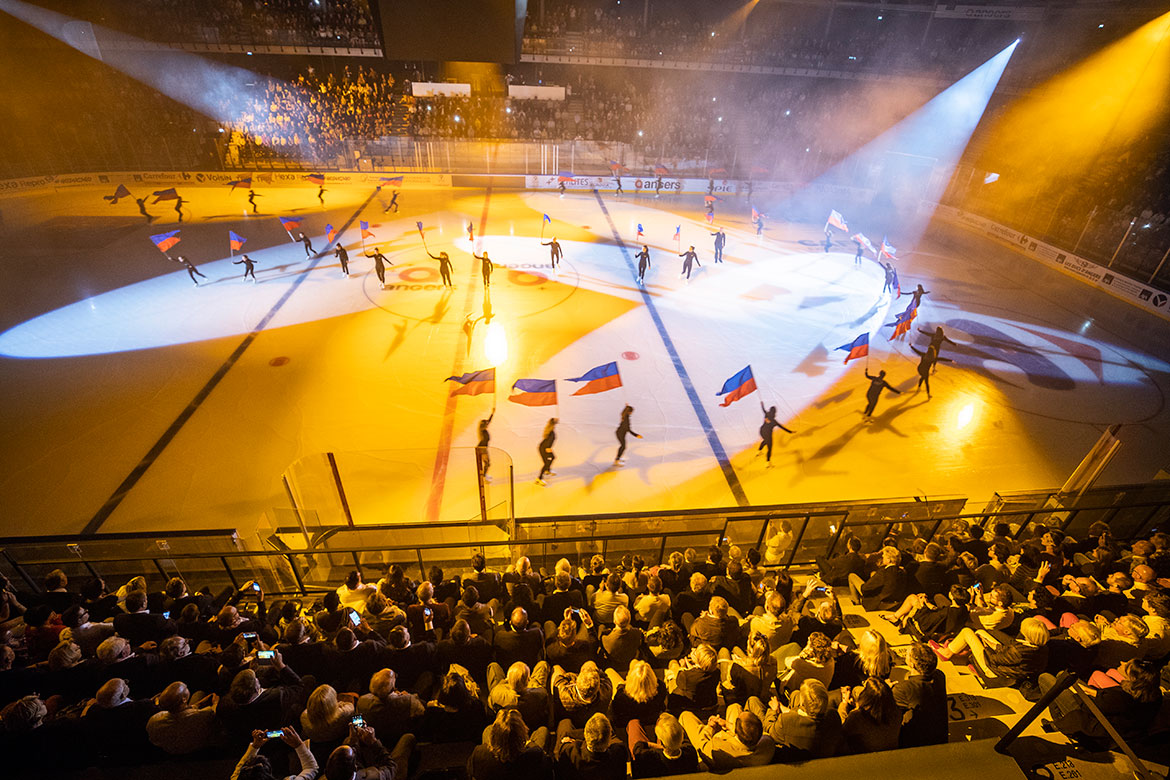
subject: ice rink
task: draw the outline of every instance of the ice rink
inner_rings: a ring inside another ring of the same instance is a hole
[[[1000,491],[1059,487],[1108,424],[1121,423],[1122,447],[1102,482],[1147,481],[1169,462],[1170,325],[994,243],[936,222],[923,240],[896,261],[903,289],[928,289],[909,338],[890,342],[891,324],[909,300],[883,293],[883,271],[870,256],[859,265],[846,235],[825,253],[821,226],[771,220],[757,238],[745,199],[722,201],[715,223],[729,235],[723,264],[715,264],[701,196],[652,196],[469,189],[404,190],[399,212],[383,213],[391,192],[327,184],[323,207],[314,187],[257,189],[260,215],[249,215],[244,193],[218,186],[181,186],[188,215],[179,226],[171,201],[148,207],[158,218],[148,226],[131,199],[112,206],[101,200],[113,187],[0,199],[4,248],[0,402],[0,497],[7,535],[252,527],[267,510],[290,505],[280,477],[290,466],[334,453],[355,479],[354,520],[360,523],[465,519],[474,513],[475,480],[467,454],[493,405],[492,441],[515,465],[515,512],[521,516],[956,494],[982,499]],[[448,376],[491,367],[483,346],[491,321],[509,352],[497,368],[496,395],[450,397]],[[950,339],[928,393],[917,389],[917,347],[940,324]],[[506,401],[516,378],[557,379],[558,406],[529,407]],[[616,361],[623,387],[584,397],[565,379]],[[206,275],[198,287],[152,245],[148,236],[182,228],[171,255],[184,254]],[[559,417],[554,478],[539,486],[537,441],[549,417]],[[724,381],[750,364],[760,390],[724,408],[716,395]],[[777,406],[779,422],[772,468],[757,454],[762,403]],[[872,422],[863,422],[867,365],[902,393],[883,395]],[[244,236],[259,282],[244,281],[229,255],[228,230]],[[448,251],[454,264],[454,289],[445,291],[415,227],[421,220],[431,252]],[[625,403],[635,408],[627,463],[615,468],[615,429]],[[320,254],[308,257],[275,217],[296,217]],[[544,213],[566,256],[556,272],[540,239]],[[839,346],[869,332],[870,356],[845,365]],[[351,277],[345,278],[324,233],[330,223],[349,252]],[[639,223],[652,256],[644,288],[635,283]],[[378,246],[392,264],[383,290],[364,251]],[[486,291],[471,250],[488,251],[497,268]],[[682,280],[679,253],[693,243],[703,266]],[[507,457],[493,462],[494,491],[501,496]]]

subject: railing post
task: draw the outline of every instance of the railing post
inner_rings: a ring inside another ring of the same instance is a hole
[[[1076,682],[1076,676],[1067,670],[1062,672],[1050,689],[1042,695],[1016,723],[996,742],[994,749],[1000,753],[1006,753],[1007,749],[1034,720],[1062,693]]]
[[[789,568],[792,564],[794,560],[796,551],[799,547],[811,518],[810,513],[806,513],[800,531],[793,540],[790,549],[790,553],[785,568]]]
[[[331,471],[336,489],[340,500],[343,513],[349,527],[353,528],[355,525],[344,489],[335,457],[333,452],[327,452],[326,455]]]
[[[219,558],[233,586],[237,590],[239,590],[239,583],[228,561],[226,556],[220,556]]]
[[[307,592],[298,566],[295,553],[289,553],[285,555],[298,588],[302,596],[306,596]]]

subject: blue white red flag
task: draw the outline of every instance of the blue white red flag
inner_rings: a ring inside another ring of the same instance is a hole
[[[527,379],[518,379],[512,387],[512,393],[507,400],[519,404],[529,406],[542,406],[553,405],[557,404],[556,384],[555,380]]]
[[[726,395],[720,406],[725,407],[755,391],[757,388],[750,365],[726,380],[721,390],[716,395]]]
[[[551,222],[551,220],[550,216],[546,213],[544,214],[543,215],[543,223],[547,224]]]
[[[247,239],[237,234],[233,231],[229,230],[229,242],[230,246],[233,251],[239,251],[247,240]]]
[[[363,220],[359,222],[361,235],[362,239],[375,237],[373,233],[369,229],[369,223]]]
[[[151,236],[150,239],[161,252],[165,253],[172,247],[180,242],[179,234],[181,230],[175,230],[166,233]]]
[[[307,181],[313,184],[319,185],[323,185],[325,178],[324,174],[318,173],[312,173],[302,177]]]
[[[131,193],[123,184],[119,184],[114,194],[112,195],[102,196],[105,200],[109,201],[111,205],[115,205],[118,201],[120,199],[124,197],[131,197]]]
[[[680,240],[681,236],[681,225],[677,225],[674,237],[676,240]]]
[[[847,225],[842,215],[837,210],[831,210],[826,223],[826,230],[831,226],[846,232],[848,231]]]
[[[642,238],[643,236],[643,227],[641,223],[638,223],[637,228],[637,233],[636,237],[638,238]]]
[[[252,176],[250,175],[239,180],[234,180],[227,183],[227,186],[231,187],[233,191],[237,188],[252,188]]]
[[[291,231],[300,228],[300,218],[290,218],[280,217],[278,218],[285,230],[291,234]]]
[[[574,176],[572,172],[564,171],[560,171],[558,174],[558,183],[572,182],[574,180]]]
[[[337,235],[337,232],[331,224],[326,224],[326,233],[327,243],[332,243]]]
[[[660,164],[655,166],[654,173],[659,176],[669,175],[670,171],[663,165]]]
[[[379,182],[383,184],[388,184],[394,187],[402,187],[404,180],[404,176],[400,175],[392,177],[382,177]]]
[[[573,394],[574,396],[598,393],[617,388],[622,386],[619,370],[616,362],[611,362],[591,369],[580,377],[566,379],[572,382],[585,382],[586,384]]]
[[[851,236],[852,240],[874,253],[877,254],[877,250],[869,239],[861,233],[858,233]]]
[[[851,342],[837,348],[833,351],[846,351],[848,354],[844,361],[845,364],[854,359],[868,356],[869,348],[869,333],[867,332],[859,335]]]
[[[889,244],[887,237],[883,236],[881,247],[879,253],[879,258],[883,256],[889,257],[891,259],[896,259],[896,252],[897,250],[893,245]]]
[[[465,373],[461,376],[450,376],[444,381],[455,381],[460,385],[451,391],[452,396],[460,394],[471,395],[476,395],[495,392],[495,368]]]

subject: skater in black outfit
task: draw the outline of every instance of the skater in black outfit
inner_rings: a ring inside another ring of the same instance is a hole
[[[254,190],[249,189],[249,191],[247,199],[252,208],[254,214],[258,213],[258,207],[255,201],[255,199],[257,196]]]
[[[630,425],[630,418],[634,410],[632,406],[626,405],[622,411],[619,425],[616,431],[616,437],[619,443],[619,448],[615,457],[614,465],[619,466],[625,462],[624,455],[627,446],[626,435],[632,435],[640,440],[642,436],[633,431]]]
[[[638,282],[644,285],[644,275],[646,271],[650,266],[650,254],[647,246],[643,244],[641,252],[635,255],[638,262]]]
[[[693,244],[686,252],[678,256],[684,260],[681,276],[685,275],[688,282],[689,280],[692,268],[692,262],[697,266],[701,267],[701,263],[699,262]]]
[[[780,424],[776,419],[777,410],[776,405],[766,409],[761,401],[761,409],[764,413],[764,421],[759,430],[761,438],[761,442],[757,449],[757,453],[766,448],[766,463],[768,468],[772,468],[771,457],[773,449],[773,434],[775,428],[779,428],[791,434],[795,432]]]
[[[472,252],[474,258],[481,261],[481,271],[485,287],[489,287],[491,275],[494,269],[494,265],[489,258],[487,250],[485,250],[482,256],[477,255]]]
[[[663,182],[660,174],[656,179],[655,183],[655,187],[656,197],[660,197],[660,192],[663,186]]]
[[[538,451],[542,460],[542,468],[536,481],[540,485],[546,485],[545,476],[556,476],[551,468],[555,458],[552,448],[556,438],[555,428],[558,418],[550,418],[545,428],[543,437],[538,446]]]
[[[952,362],[950,359],[940,357],[933,346],[928,346],[924,352],[911,345],[911,350],[921,358],[917,367],[917,370],[920,377],[916,390],[921,388],[925,383],[928,399],[932,397],[929,385],[929,377],[931,372],[939,361]]]
[[[762,236],[764,228],[764,219],[762,214],[758,214],[756,218],[754,223],[756,228],[756,237]]]
[[[254,273],[255,262],[247,255],[243,254],[240,261],[233,261],[233,264],[243,264],[245,267],[243,278],[246,279],[251,277],[254,283],[257,281]]]
[[[929,348],[934,348],[936,355],[941,355],[941,348],[944,343],[948,343],[952,345],[956,345],[956,343],[948,338],[945,334],[942,327],[938,326],[933,332],[920,328],[919,332],[930,336]]]
[[[451,279],[451,275],[452,265],[447,252],[440,252],[438,256],[431,254],[428,249],[428,256],[439,261],[439,269],[444,286],[450,288],[454,288]]]
[[[554,235],[549,242],[542,242],[541,245],[550,247],[551,264],[553,269],[556,270],[559,262],[563,257],[563,252],[561,246]]]
[[[340,262],[344,276],[349,276],[348,263],[348,259],[349,259],[347,250],[340,243],[335,246],[335,256]]]
[[[901,393],[885,381],[886,372],[882,369],[877,376],[872,376],[865,372],[865,377],[871,381],[871,385],[867,390],[866,396],[868,402],[864,414],[866,421],[870,420],[880,396],[883,390],[889,390],[897,395]]]
[[[394,265],[381,253],[380,249],[375,248],[373,255],[365,255],[373,259],[376,273],[379,279],[381,289],[385,289],[385,271],[387,265]]]
[[[620,176],[614,176],[615,186],[615,196],[623,194],[622,182]]]
[[[394,190],[391,200],[384,210],[384,213],[388,213],[392,208],[396,214],[399,210],[398,200],[399,192]]]
[[[319,185],[319,190],[317,196],[320,203],[324,208],[324,194],[326,190],[323,185]]]
[[[714,238],[714,263],[722,263],[723,250],[726,243],[726,235],[723,229],[721,228],[714,233],[710,233]]]
[[[832,235],[830,231],[826,228],[825,235],[825,240],[823,245],[825,253],[829,252],[832,246]]]
[[[861,265],[863,258],[864,246],[859,242],[857,242],[857,247],[855,257],[855,265]]]
[[[306,257],[310,257],[314,251],[311,241],[303,232],[299,232],[299,240],[303,245],[306,253]]]
[[[488,473],[490,466],[490,460],[489,449],[490,437],[489,426],[494,416],[494,409],[492,414],[487,418],[480,421],[478,425],[479,439],[477,445],[477,453],[480,459],[481,476],[485,482],[489,482],[493,479]]]
[[[469,241],[474,241],[474,227],[473,222],[469,221],[466,228],[468,235]]]
[[[182,224],[183,216],[182,207],[185,202],[181,196],[177,196],[175,203],[175,210],[178,215],[178,222]]]
[[[922,296],[930,294],[930,291],[925,291],[921,284],[918,284],[916,289],[911,294],[913,299],[911,304],[915,307],[919,306],[921,301]]]
[[[882,265],[885,270],[885,279],[882,292],[884,293],[888,291],[893,292],[895,288],[895,272],[892,264],[888,263]]]
[[[135,201],[139,208],[140,214],[146,218],[148,224],[152,223],[152,222],[155,217],[147,212],[145,200],[144,198],[136,198]]]
[[[196,286],[198,286],[198,282],[196,276],[208,278],[198,270],[185,256],[179,255],[174,258],[174,260],[184,266],[188,272],[191,279]]]

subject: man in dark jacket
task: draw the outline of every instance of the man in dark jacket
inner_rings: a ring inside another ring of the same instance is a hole
[[[893,686],[894,698],[903,715],[898,747],[914,747],[947,743],[949,719],[947,708],[947,692],[945,675],[937,667],[937,658],[928,646],[916,641],[908,650],[906,656],[911,675]]]
[[[496,661],[504,668],[509,668],[514,662],[523,662],[532,670],[544,657],[544,636],[540,627],[530,624],[526,610],[520,606],[512,610],[509,622],[504,629],[496,631],[493,640]]]
[[[864,575],[866,568],[866,558],[860,554],[862,544],[860,539],[851,535],[846,542],[847,551],[831,558],[817,556],[816,563],[822,578],[826,583],[832,586],[839,586],[848,584],[848,579],[851,574]]]
[[[882,551],[882,566],[867,580],[863,581],[859,575],[853,574],[849,575],[849,585],[854,602],[860,604],[866,611],[887,610],[896,610],[913,590],[913,580],[900,565],[901,554],[895,547],[884,547]]]

